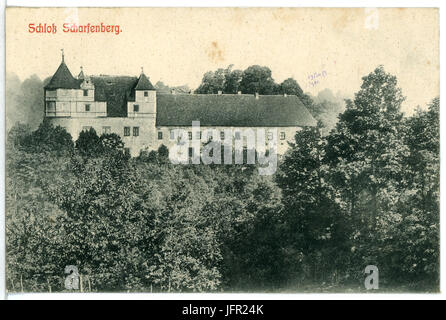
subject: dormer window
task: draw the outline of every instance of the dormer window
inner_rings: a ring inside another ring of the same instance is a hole
[[[88,90],[83,90],[83,96],[88,96]]]
[[[148,91],[144,91],[144,97],[148,97]]]

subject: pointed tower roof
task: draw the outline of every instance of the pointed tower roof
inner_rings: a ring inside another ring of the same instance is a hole
[[[155,90],[155,89],[149,80],[145,75],[142,68],[141,74],[136,85],[135,90]]]
[[[83,67],[81,66],[80,68],[81,70],[78,76],[79,81],[80,80],[83,80],[85,77],[83,71]]]
[[[62,50],[62,61],[54,75],[52,77],[49,83],[45,87],[45,89],[56,89],[60,88],[67,89],[78,89],[79,87],[79,81],[74,78],[66,65],[64,61],[64,55]]]

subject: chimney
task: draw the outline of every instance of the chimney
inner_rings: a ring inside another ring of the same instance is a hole
[[[220,90],[218,90],[218,95],[222,95],[222,91]]]
[[[176,90],[175,89],[171,89],[171,94],[175,95],[176,94]]]
[[[259,100],[257,99],[259,99],[259,94],[257,91],[255,94],[255,99]]]
[[[243,93],[240,91],[238,91],[237,94],[240,95]]]

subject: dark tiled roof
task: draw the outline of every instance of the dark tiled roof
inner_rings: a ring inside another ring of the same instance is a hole
[[[45,86],[45,89],[51,89],[49,90],[61,88],[64,89],[79,89],[80,87],[80,81],[74,78],[68,68],[64,62],[62,62],[53,76],[47,86]]]
[[[107,101],[107,116],[112,117],[127,117],[127,101],[131,101],[134,100],[134,89],[139,78],[126,76],[108,76],[103,75],[99,76],[90,76],[95,88],[95,101]]]
[[[258,99],[253,95],[217,95],[213,94],[207,95],[189,95],[157,94],[157,126],[191,126],[192,121],[199,120],[201,126],[213,126],[258,127],[262,126],[269,127],[294,126],[312,126],[316,125],[316,121],[302,103],[296,96],[290,96],[272,95],[264,96],[260,95]]]
[[[145,75],[144,73],[141,73],[140,78],[139,76],[138,82],[135,88],[135,90],[155,90],[155,89],[149,80]]]
[[[265,96],[260,95],[258,99],[253,95],[179,94],[167,94],[157,93],[157,113],[156,126],[191,126],[192,122],[199,119],[201,126],[268,127],[293,126],[316,126],[316,121],[298,98],[294,96],[269,95]],[[155,90],[147,77],[142,73],[139,78],[126,76],[110,76],[102,75],[89,77],[95,86],[95,101],[105,101],[107,105],[107,117],[127,117],[127,101],[135,101],[135,90]],[[63,61],[44,89],[79,89],[82,79],[75,79]]]

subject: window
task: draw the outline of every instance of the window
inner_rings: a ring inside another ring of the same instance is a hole
[[[193,134],[192,136],[192,132],[189,131],[188,134],[188,139],[191,140],[192,140]]]
[[[144,97],[148,97],[148,92],[146,91],[144,91]]]
[[[85,107],[85,111],[88,112],[90,111],[90,104],[86,104]]]
[[[175,134],[174,130],[170,130],[170,139],[173,140],[175,139]]]
[[[133,127],[133,136],[139,136],[139,127]]]
[[[213,139],[213,132],[212,131],[208,131],[207,137],[208,141],[212,141]]]
[[[196,139],[201,139],[201,135],[202,135],[201,131],[197,131],[196,134]]]
[[[189,153],[189,157],[192,158],[194,154],[194,148],[190,147],[189,147],[188,151]]]
[[[130,127],[124,127],[124,136],[130,136]]]
[[[235,134],[235,138],[236,140],[240,140],[241,138],[241,133],[238,131],[236,131]]]
[[[136,103],[133,107],[133,111],[135,112],[139,112],[139,105],[137,104]]]
[[[280,135],[280,140],[285,140],[285,136],[286,138],[285,133],[286,132],[281,132]]]
[[[220,133],[220,139],[223,140],[225,139],[225,133],[226,132],[222,131]]]
[[[268,140],[272,140],[273,138],[273,133],[272,132],[268,132]]]
[[[129,156],[130,154],[130,148],[124,148],[124,153]]]
[[[56,107],[56,103],[53,101],[49,101],[51,102],[47,102],[47,112],[55,112]]]
[[[158,140],[162,140],[163,138],[163,132],[159,131],[158,131]]]
[[[103,126],[102,129],[103,134],[110,134],[111,132],[111,127],[109,126]]]
[[[88,96],[88,90],[83,90],[83,96]]]

